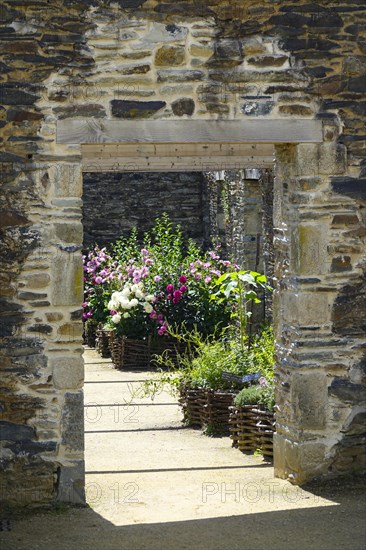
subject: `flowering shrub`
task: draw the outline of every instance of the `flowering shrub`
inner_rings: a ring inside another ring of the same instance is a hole
[[[83,256],[84,268],[84,301],[82,305],[84,309],[83,316],[84,320],[92,319],[98,322],[105,323],[109,316],[107,304],[110,293],[110,289],[114,281],[115,275],[113,269],[115,267],[112,261],[112,257],[107,253],[105,248],[101,249],[96,245],[93,250],[89,251],[87,255]]]
[[[110,252],[96,247],[84,257],[85,286],[84,319],[93,319],[115,329],[118,333],[134,338],[145,338],[150,335],[158,337],[167,335],[170,331],[195,330],[204,337],[214,334],[218,336],[221,330],[228,326],[237,306],[237,294],[232,290],[238,278],[235,274],[244,277],[238,266],[221,258],[217,250],[212,250],[206,253],[192,241],[185,242],[180,227],[174,227],[166,214],[156,220],[155,226],[151,232],[144,235],[142,249],[138,241],[136,229],[132,231],[129,237],[118,240],[112,247]],[[253,285],[259,284],[259,279],[253,280]],[[230,280],[230,285],[225,287]]]
[[[122,334],[128,337],[137,338],[144,338],[151,330],[151,317],[148,315],[154,310],[151,304],[155,299],[154,295],[146,293],[142,282],[132,284],[125,283],[121,291],[114,291],[107,306],[111,316],[109,322],[109,326],[116,329],[117,333]]]

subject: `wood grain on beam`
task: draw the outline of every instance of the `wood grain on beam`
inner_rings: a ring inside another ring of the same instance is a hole
[[[85,172],[103,172],[107,171],[118,172],[161,171],[161,172],[172,171],[204,171],[237,170],[248,168],[272,167],[274,161],[272,156],[266,157],[215,156],[209,157],[204,156],[184,157],[169,157],[126,157],[104,158],[100,157],[90,158],[83,158],[82,163],[82,170]]]
[[[137,121],[105,120],[89,118],[91,119],[67,119],[57,121],[57,143],[71,144],[114,143],[205,143],[209,142],[218,143],[283,143],[322,142],[322,126],[321,121],[306,119],[301,120],[263,119],[252,120],[244,119],[239,121],[235,120],[222,121],[216,120],[159,120]]]
[[[88,158],[95,159],[96,157],[103,158],[128,157],[170,157],[185,156],[192,157],[201,156],[208,157],[217,155],[220,156],[242,156],[246,157],[255,156],[270,156],[274,157],[274,146],[271,144],[251,144],[203,143],[175,144],[160,143],[152,144],[147,143],[133,144],[104,144],[82,145],[81,148],[83,158]]]

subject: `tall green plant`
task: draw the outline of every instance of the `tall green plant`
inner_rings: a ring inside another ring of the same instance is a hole
[[[265,275],[252,271],[240,270],[226,273],[219,277],[216,283],[218,290],[211,295],[211,299],[220,303],[226,300],[232,302],[235,307],[231,315],[232,319],[237,319],[239,323],[240,339],[240,344],[243,351],[246,340],[250,348],[250,342],[247,338],[247,332],[248,320],[252,313],[247,306],[251,303],[260,303],[257,293],[257,288],[265,288],[270,289]]]

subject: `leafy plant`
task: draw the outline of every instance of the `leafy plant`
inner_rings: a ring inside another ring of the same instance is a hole
[[[231,315],[232,319],[237,318],[239,322],[240,339],[241,347],[244,348],[246,338],[248,319],[251,315],[251,311],[249,311],[248,306],[251,303],[261,303],[256,291],[259,287],[270,289],[265,276],[257,272],[244,270],[238,271],[231,271],[220,276],[215,284],[219,287],[217,291],[211,295],[211,299],[220,303],[224,301],[232,301],[235,307]],[[247,339],[248,347],[250,347],[250,341]]]
[[[234,403],[236,406],[257,405],[258,403],[260,386],[249,386],[249,387],[242,389],[239,393],[234,399]]]
[[[273,382],[269,383],[264,377],[260,379],[260,384],[258,385],[250,386],[241,390],[234,400],[234,403],[237,407],[249,405],[257,405],[261,406],[267,410],[272,411],[274,407],[275,403],[274,396],[274,386]]]

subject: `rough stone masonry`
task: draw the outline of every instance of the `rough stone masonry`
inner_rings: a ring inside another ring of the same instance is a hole
[[[1,303],[1,490],[8,505],[44,505],[56,501],[83,502],[83,369],[81,339],[82,265],[81,260],[82,235],[81,212],[82,180],[80,146],[59,145],[56,141],[56,124],[59,119],[86,118],[120,120],[152,119],[223,120],[290,119],[317,119],[323,122],[323,144],[277,145],[274,193],[275,290],[274,309],[277,340],[277,427],[275,458],[276,475],[300,483],[318,476],[365,470],[365,259],[364,254],[366,183],[365,144],[366,87],[365,0],[259,0],[254,3],[248,0],[114,0],[4,0],[0,9],[0,37],[1,208],[0,223],[2,246]]]

